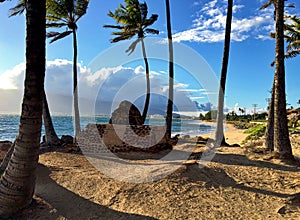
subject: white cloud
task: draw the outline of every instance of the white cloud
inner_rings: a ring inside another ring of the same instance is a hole
[[[86,100],[99,100],[103,102],[110,102],[113,100],[119,102],[125,99],[130,100],[130,96],[134,96],[138,93],[144,95],[146,86],[144,68],[140,66],[134,68],[119,66],[100,69],[92,73],[90,69],[78,63],[79,97]],[[50,101],[50,108],[57,112],[71,111],[71,99],[66,99],[66,97],[71,97],[73,90],[73,62],[67,60],[57,59],[53,61],[47,61],[46,67],[45,89]],[[23,88],[25,64],[21,63],[10,70],[6,71],[0,75],[0,89],[7,91],[13,89],[20,92],[15,92],[10,94],[16,98],[10,100],[12,103],[19,104]],[[156,72],[151,70],[151,92],[162,96],[167,97],[168,93],[168,75],[164,71]],[[174,101],[181,106],[187,106],[194,105],[193,100],[188,92],[190,85],[178,82],[174,83]],[[82,106],[86,109],[91,110],[94,106]],[[198,89],[189,90],[196,92]],[[200,95],[202,90],[198,90]],[[159,103],[161,106],[165,103]]]
[[[211,43],[224,41],[225,28],[226,24],[226,17],[227,5],[226,1],[220,2],[214,0],[202,5],[195,5],[202,8],[196,13],[193,23],[192,28],[174,34],[173,38],[175,42],[187,41],[194,42],[209,42]],[[257,39],[262,39],[255,36],[266,34],[274,27],[273,13],[273,9],[259,10],[255,11],[256,15],[248,17],[241,13],[241,11],[245,12],[247,9],[244,5],[236,4],[233,7],[232,32],[231,36],[232,40],[238,42],[243,41],[247,39],[252,36]]]

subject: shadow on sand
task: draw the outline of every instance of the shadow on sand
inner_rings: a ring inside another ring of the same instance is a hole
[[[38,173],[35,192],[36,195],[42,198],[54,208],[58,211],[54,215],[63,216],[67,219],[127,219],[141,220],[148,219],[155,219],[150,217],[140,215],[121,212],[105,207],[83,198],[76,194],[59,185],[49,177],[50,171],[46,166],[39,164],[38,169]]]

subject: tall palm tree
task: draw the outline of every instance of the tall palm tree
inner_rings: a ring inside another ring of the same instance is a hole
[[[61,141],[58,137],[55,131],[50,113],[48,104],[45,92],[43,94],[43,103],[44,101],[43,108],[43,118],[45,130],[45,134],[46,144],[49,146],[59,146],[61,145]],[[10,9],[10,17],[23,14],[25,12],[26,8],[26,0],[19,0],[16,6]],[[10,157],[8,153],[12,151],[9,151],[5,158],[6,158],[6,162],[8,157]],[[3,169],[4,165],[4,163],[2,167]]]
[[[224,115],[224,98],[226,82],[228,66],[231,36],[232,11],[233,5],[233,0],[228,0],[227,14],[226,23],[225,36],[224,47],[222,65],[221,71],[220,82],[218,100],[218,104],[217,123],[217,127],[215,135],[216,146],[225,145],[227,145],[224,135],[223,119]]]
[[[285,0],[270,0],[261,7],[261,9],[265,9],[271,5],[274,5],[275,9],[274,13],[275,17],[276,27],[275,38],[276,42],[276,46],[275,53],[276,51],[275,66],[275,70],[271,101],[269,107],[269,119],[266,131],[266,139],[265,144],[268,149],[274,150],[278,157],[285,159],[294,159],[290,142],[288,128],[288,123],[286,109],[285,77],[285,62],[284,41],[285,35],[284,33],[285,29],[284,16]],[[288,7],[293,7],[293,5],[288,5]]]
[[[46,22],[45,19],[45,0],[27,0],[26,5],[26,54],[26,67],[23,102],[22,105],[22,110],[18,135],[15,142],[15,148],[8,165],[0,180],[0,217],[5,217],[15,213],[30,204],[34,192],[36,175],[36,169],[38,164],[38,160],[40,141],[42,122],[42,111],[45,69],[45,36],[46,38],[45,27]]]
[[[148,19],[148,7],[146,2],[140,4],[138,0],[125,0],[125,6],[121,4],[114,12],[109,11],[108,16],[109,16],[116,20],[117,25],[105,25],[102,27],[109,28],[113,28],[117,30],[116,32],[112,32],[112,35],[118,36],[110,40],[112,44],[124,40],[129,40],[137,35],[137,39],[132,43],[126,51],[130,54],[134,51],[138,43],[141,42],[142,46],[142,51],[145,65],[146,75],[146,97],[143,111],[142,116],[143,124],[146,118],[149,106],[150,98],[150,88],[149,65],[146,53],[144,38],[149,34],[159,34],[159,31],[148,27],[152,25],[158,20],[158,14],[152,14]]]
[[[284,0],[277,0],[275,4],[276,17],[276,55],[275,62],[276,64],[274,78],[274,148],[279,157],[287,159],[293,159],[292,151],[289,136],[288,127],[288,123],[286,109],[286,104],[285,81],[285,66],[284,35]]]
[[[88,6],[90,0],[47,0],[46,2],[47,12],[46,16],[47,22],[46,26],[49,28],[60,28],[65,27],[66,29],[61,32],[51,32],[47,33],[47,37],[51,39],[50,44],[65,37],[71,34],[73,35],[73,48],[74,52],[73,63],[73,101],[74,107],[73,105],[74,111],[74,132],[75,138],[80,130],[80,119],[78,99],[77,74],[77,30],[78,28],[77,23],[80,18],[86,13]]]
[[[171,138],[172,125],[173,109],[174,88],[174,63],[173,44],[172,36],[171,17],[170,4],[169,0],[165,0],[166,7],[166,11],[167,31],[168,38],[169,52],[169,86],[168,93],[169,91],[168,100],[166,114],[166,136],[167,138]]]

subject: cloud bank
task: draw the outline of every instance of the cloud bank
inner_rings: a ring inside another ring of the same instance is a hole
[[[189,41],[192,42],[210,42],[208,43],[220,42],[224,40],[224,36],[226,23],[227,3],[226,1],[221,1],[213,0],[211,1],[204,1],[207,3],[199,2],[195,2],[193,6],[199,8],[194,17],[192,28],[174,34],[173,37],[175,42]],[[232,33],[231,37],[233,41],[240,42],[252,37],[263,40],[268,39],[269,31],[274,28],[273,9],[259,10],[254,11],[252,16],[245,16],[248,8],[243,5],[235,4],[233,8]]]

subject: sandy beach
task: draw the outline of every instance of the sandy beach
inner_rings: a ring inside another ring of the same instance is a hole
[[[50,152],[40,155],[36,188],[33,205],[21,212],[22,219],[169,219],[261,219],[265,218],[272,219],[299,219],[300,213],[300,202],[293,199],[293,195],[300,192],[300,169],[299,165],[288,164],[266,157],[258,152],[252,151],[243,147],[221,147],[209,163],[204,167],[199,167],[195,159],[183,164],[180,160],[163,161],[173,166],[179,164],[178,168],[168,175],[153,181],[138,183],[122,181],[104,174],[90,164],[86,157],[80,154],[68,153],[68,149],[62,149],[58,152]],[[227,140],[230,144],[241,143],[246,136],[243,131],[235,128],[230,124],[225,124],[228,128],[225,133]],[[135,164],[148,164],[147,166],[154,166],[156,160],[146,158],[138,160],[123,160]],[[205,149],[205,145],[198,144],[196,150],[198,156]],[[296,136],[295,140],[299,142],[300,138]],[[133,169],[127,171],[129,175]]]

